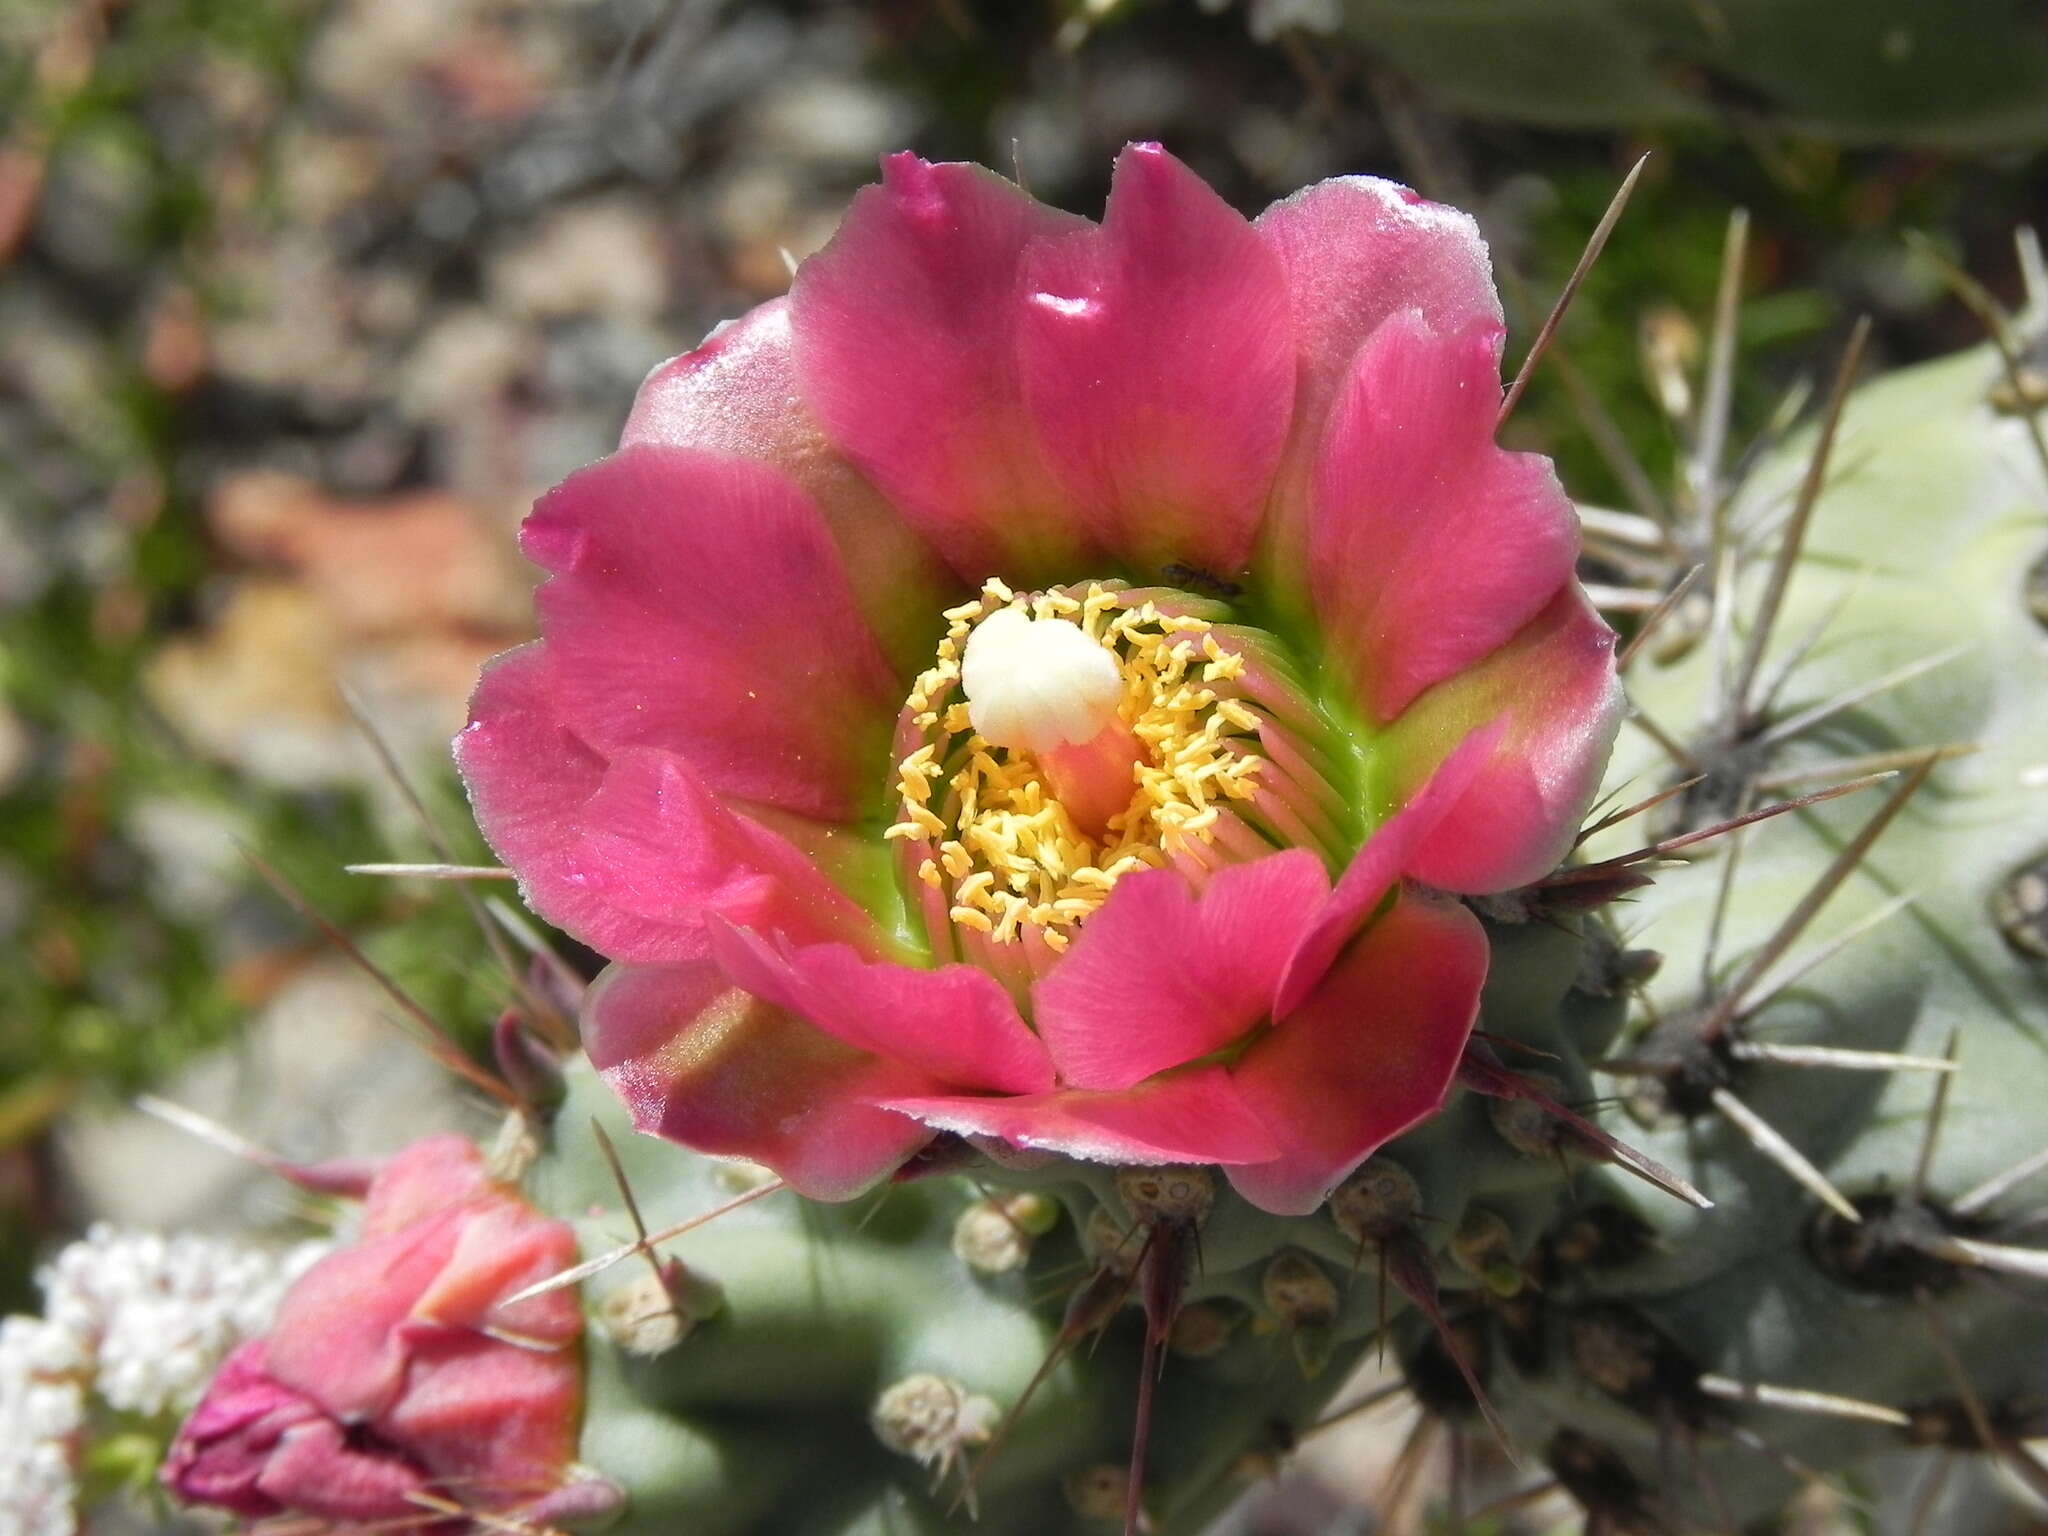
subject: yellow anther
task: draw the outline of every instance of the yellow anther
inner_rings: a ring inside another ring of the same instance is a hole
[[[1209,842],[1222,814],[1219,803],[1252,795],[1262,760],[1251,750],[1261,718],[1239,699],[1218,697],[1211,684],[1240,676],[1245,662],[1200,617],[1162,613],[1151,598],[1130,607],[1116,587],[1094,584],[1081,592],[1053,590],[1020,597],[1005,582],[990,580],[977,601],[946,611],[949,627],[933,665],[917,679],[905,709],[926,738],[898,764],[899,819],[886,836],[928,841],[932,851],[915,868],[921,882],[950,892],[950,920],[1005,944],[1031,930],[1058,952],[1124,874],[1165,863],[1168,854]],[[975,731],[970,699],[961,694],[962,662],[978,627],[998,613],[1012,629],[1053,623],[1073,638],[1057,642],[1067,648],[1084,638],[1110,661],[1118,681],[1113,713],[1140,746],[1131,802],[1092,836],[1073,820],[1028,748],[993,744]],[[932,794],[939,782],[948,786],[943,801]]]

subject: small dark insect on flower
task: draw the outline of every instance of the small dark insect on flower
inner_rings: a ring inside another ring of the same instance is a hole
[[[1221,600],[1234,599],[1242,594],[1242,586],[1196,566],[1175,562],[1161,567],[1160,574],[1164,580],[1177,587]]]

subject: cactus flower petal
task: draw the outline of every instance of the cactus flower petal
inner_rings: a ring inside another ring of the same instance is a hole
[[[1362,712],[1379,723],[1395,718],[1421,691],[1486,657],[1522,628],[1571,577],[1579,548],[1576,515],[1546,458],[1501,450],[1494,443],[1502,330],[1484,319],[1458,332],[1439,332],[1419,311],[1405,310],[1387,319],[1364,345],[1337,395],[1317,468],[1310,548],[1317,613],[1332,656],[1358,691]]]
[[[1614,635],[1574,584],[1561,591],[1501,649],[1420,696],[1387,732],[1388,759],[1400,776],[1395,791],[1405,799],[1476,725],[1502,718],[1507,724],[1487,762],[1458,801],[1412,853],[1407,873],[1441,889],[1471,893],[1502,891],[1526,884],[1550,872],[1567,854],[1619,728],[1624,702],[1613,659]]]
[[[989,973],[961,963],[927,971],[889,962],[866,962],[848,945],[815,945],[801,949],[720,923],[714,933],[713,952],[728,980],[765,1002],[781,1008],[855,1048],[891,1058],[961,1088],[1030,1094],[1054,1087],[1053,1065],[1045,1044],[1026,1025],[1008,995]]]
[[[906,152],[885,159],[883,183],[859,193],[832,242],[800,267],[791,294],[797,375],[803,400],[834,442],[966,582],[1000,570],[1027,581],[1087,564],[1091,546],[1086,523],[1055,485],[1029,418],[1017,345],[1025,257],[1033,242],[1088,230],[1088,222],[1044,207],[1012,184],[977,166],[927,163]]]
[[[1305,850],[1292,850],[1221,870],[1198,897],[1184,877],[1172,869],[1144,872],[1125,878],[1064,959],[1035,989],[1034,1017],[1065,1083],[1082,1089],[1119,1090],[1228,1046],[1269,1015],[1280,972],[1330,889],[1321,861]]]
[[[930,615],[952,601],[957,584],[921,539],[870,483],[833,449],[797,393],[788,299],[775,299],[719,327],[696,348],[658,367],[641,386],[622,435],[622,449],[638,444],[686,448],[764,462],[786,474],[822,515],[846,570],[853,597],[900,671],[914,669],[930,646]]]
[[[789,479],[764,466],[694,450],[642,444],[577,473],[541,499],[521,533],[525,553],[551,574],[536,595],[540,627],[558,669],[579,682],[558,697],[564,723],[603,753],[655,745],[685,758],[702,784],[715,791],[831,822],[845,819],[871,792],[872,763],[885,748],[901,695],[895,677],[855,602],[845,568],[817,510]]]
[[[1114,1163],[1262,1163],[1272,1158],[1280,1143],[1220,1066],[1184,1069],[1151,1078],[1133,1089],[1111,1094],[1072,1089],[1043,1095],[1000,1097],[922,1096],[891,1099],[888,1105],[933,1127],[965,1135],[988,1135],[1021,1147],[1054,1151],[1077,1158]]]
[[[1358,350],[1389,316],[1417,310],[1440,332],[1457,333],[1479,323],[1500,324],[1503,318],[1485,242],[1469,214],[1422,198],[1404,186],[1379,178],[1352,176],[1321,181],[1271,206],[1253,224],[1281,258],[1287,274],[1298,363],[1293,420],[1263,543],[1276,568],[1266,573],[1268,583],[1286,591],[1303,589],[1308,568],[1309,481],[1326,434],[1326,422]]]
[[[1050,468],[1101,549],[1125,568],[1149,571],[1177,563],[1231,576],[1244,570],[1290,419],[1295,372],[1285,273],[1278,257],[1244,219],[1159,145],[1129,146],[1118,158],[1103,223],[1034,246],[1024,265],[1020,315],[1025,397]]]
[[[656,964],[694,958],[705,953],[707,913],[816,940],[866,938],[872,924],[793,844],[756,820],[721,803],[677,754],[645,746],[602,753],[565,719],[565,686],[549,644],[509,652],[489,666],[472,701],[472,722],[454,746],[480,826],[500,857],[520,874],[524,895],[537,911],[615,958]]]
[[[1422,785],[1409,794],[1401,808],[1369,836],[1290,949],[1273,998],[1273,1017],[1283,1018],[1294,1011],[1321,980],[1346,945],[1416,861],[1417,854],[1493,760],[1506,728],[1503,720],[1477,729],[1453,750]]]
[[[881,1181],[932,1137],[929,1129],[904,1115],[874,1106],[880,1098],[944,1091],[945,1085],[909,1067],[859,1050],[735,987],[709,962],[675,967],[614,966],[599,978],[585,1002],[583,1022],[585,1048],[594,1064],[624,1101],[637,1128],[718,1155],[744,1156],[769,1165],[805,1196],[828,1200],[848,1199]]]
[[[1474,1018],[1489,953],[1478,919],[1458,903],[1406,890],[1338,960],[1306,1000],[1251,1046],[1232,1070],[1233,1085],[1281,1143],[1281,1155],[1267,1162],[1227,1169],[1232,1182],[1247,1200],[1277,1214],[1306,1214],[1370,1152],[1442,1106]]]

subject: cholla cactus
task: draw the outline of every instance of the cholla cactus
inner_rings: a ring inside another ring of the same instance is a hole
[[[1326,182],[1246,224],[1158,149],[1128,151],[1100,227],[1051,213],[982,171],[897,159],[793,289],[648,379],[616,456],[550,493],[530,523],[544,639],[492,666],[457,749],[483,828],[536,909],[613,961],[580,1004],[580,1056],[539,1004],[500,1023],[498,1077],[470,1069],[512,1112],[495,1175],[456,1143],[414,1148],[380,1177],[427,1187],[299,1283],[270,1340],[235,1356],[172,1457],[175,1490],[251,1514],[699,1532],[1193,1531],[1310,1430],[1369,1343],[1390,1342],[1423,1406],[1534,1446],[1600,1532],[1718,1529],[1768,1516],[1803,1468],[1842,1469],[1892,1442],[2012,1451],[2041,1384],[2038,1319],[1967,1280],[2043,1269],[1989,1214],[2040,1159],[2010,1096],[2040,1075],[2025,1028],[2039,1010],[2017,792],[2039,768],[2039,628],[2024,607],[1959,601],[1988,568],[2014,577],[2041,543],[2025,377],[1970,359],[1884,385],[1733,489],[1721,469],[1729,348],[1718,346],[1685,528],[1595,516],[1663,599],[1627,657],[1641,724],[1611,782],[1653,781],[1581,830],[1619,719],[1616,659],[1573,574],[1574,523],[1546,463],[1498,450],[1500,318],[1470,223],[1381,182]],[[1893,608],[1928,590],[1948,600],[1919,621],[1980,636],[1988,665],[1958,706],[1891,663]],[[1902,901],[1913,827],[1966,854],[1916,906],[1926,935],[1824,991],[1805,981]],[[1978,1129],[1965,1158],[1902,1153],[1931,1076]],[[1955,1078],[1928,1035],[1982,1024],[1995,995],[1998,1074]],[[456,1464],[412,1431],[445,1408],[471,1432],[479,1406],[510,1435]],[[1936,543],[1912,519],[1930,459],[1969,516]],[[1601,1072],[1650,1085],[1637,1125],[1588,1111]],[[1904,553],[1859,588],[1853,509]],[[1623,948],[1598,909],[1626,894],[1664,956]],[[1818,1064],[1866,1086],[1816,1093],[1767,1077]],[[387,1263],[431,1227],[440,1246],[402,1283]],[[1828,444],[1865,454],[1831,484]],[[1789,1442],[1770,1418],[1823,1409]],[[365,1395],[357,1356],[391,1363]]]

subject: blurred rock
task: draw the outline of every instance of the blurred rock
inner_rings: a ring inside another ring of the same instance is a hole
[[[473,507],[446,492],[426,491],[372,501],[337,499],[298,477],[248,471],[218,485],[208,507],[208,523],[227,551],[244,560],[297,576],[346,639],[367,639],[442,629],[513,639],[529,621],[529,583],[510,558],[510,552]]]
[[[214,1119],[293,1161],[383,1155],[437,1130],[483,1131],[488,1121],[461,1098],[448,1075],[405,1041],[389,1018],[391,1003],[369,978],[340,957],[324,956],[304,966],[255,1017],[238,1045],[198,1060],[157,1089],[160,1096]],[[56,1138],[62,1176],[73,1208],[119,1224],[212,1231],[273,1230],[289,1222],[302,1197],[281,1181],[144,1114],[102,1106],[74,1111],[61,1125]]]
[[[151,702],[199,751],[268,783],[301,788],[359,781],[368,761],[342,706],[341,685],[357,687],[407,758],[439,756],[462,720],[465,700],[483,661],[526,635],[529,584],[504,539],[469,502],[437,490],[366,501],[335,498],[302,478],[251,471],[222,482],[208,507],[209,523],[226,551],[271,573],[232,581],[213,621],[201,632],[163,645],[144,671]]]
[[[167,643],[149,662],[144,673],[144,693],[181,736],[206,757],[273,785],[305,789],[352,779],[358,771],[334,677],[341,647],[339,627],[314,594],[295,584],[275,579],[239,583],[204,634]]]
[[[660,313],[669,299],[668,256],[661,226],[643,202],[606,198],[571,204],[551,212],[528,238],[493,254],[487,284],[495,302],[513,315],[543,321],[598,314],[645,321]]]

